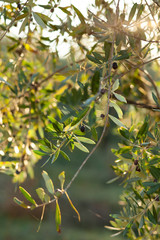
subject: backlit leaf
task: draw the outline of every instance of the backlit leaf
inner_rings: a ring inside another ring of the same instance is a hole
[[[37,205],[35,201],[31,196],[24,188],[20,186],[19,188],[21,192],[28,201],[32,203],[32,204],[36,206]]]
[[[43,178],[45,182],[45,184],[47,188],[47,189],[49,192],[50,193],[53,195],[54,195],[54,186],[52,181],[48,175],[49,174],[45,171],[43,171],[42,174]]]
[[[61,213],[59,205],[57,199],[56,202],[56,211],[55,215],[56,229],[58,233],[61,233]]]

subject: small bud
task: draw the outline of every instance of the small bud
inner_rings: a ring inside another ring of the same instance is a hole
[[[112,67],[115,71],[118,67],[117,63],[115,62],[113,62]]]
[[[140,172],[141,170],[139,166],[137,164],[136,169],[136,171]]]
[[[138,165],[138,160],[134,160],[134,165]]]
[[[54,12],[54,8],[51,8],[50,11],[52,14]]]
[[[63,193],[62,190],[58,189],[56,189],[54,195],[58,198],[60,198],[61,197]]]
[[[106,91],[106,89],[102,88],[100,91],[101,94],[103,95]]]
[[[83,124],[80,128],[81,132],[85,132],[85,126]]]

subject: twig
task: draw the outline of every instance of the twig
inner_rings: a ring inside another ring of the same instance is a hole
[[[149,73],[140,67],[139,67],[136,65],[127,60],[125,61],[130,64],[130,66],[131,64],[133,68],[137,68],[141,71],[147,76],[151,83],[156,93],[158,99],[160,99],[160,95],[158,91],[157,87],[154,81]]]
[[[132,100],[126,99],[127,100],[127,104],[135,105],[136,106],[142,108],[148,109],[153,111],[156,110],[160,110],[160,107],[154,105],[150,105],[142,103],[139,103]]]
[[[114,33],[113,38],[112,45],[110,55],[109,73],[108,80],[109,84],[107,100],[106,108],[105,121],[103,130],[101,135],[97,143],[90,153],[88,155],[84,160],[80,166],[77,171],[72,178],[66,187],[65,190],[66,192],[76,178],[80,172],[81,170],[88,160],[92,155],[100,144],[104,136],[108,125],[109,117],[108,118],[109,112],[109,104],[111,93],[111,76],[112,62],[114,47],[115,35]]]
[[[15,16],[10,23],[6,29],[0,37],[0,41],[1,41],[9,30],[12,26],[16,20],[22,10],[25,6],[27,4],[28,0],[23,4],[23,5],[22,9],[15,12]]]

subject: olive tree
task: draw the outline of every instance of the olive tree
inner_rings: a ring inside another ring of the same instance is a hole
[[[19,189],[26,199],[25,203],[15,196],[14,201],[21,207],[29,209],[42,208],[41,222],[47,205],[56,203],[55,219],[57,231],[61,232],[61,213],[58,200],[64,194],[80,220],[80,215],[69,197],[67,192],[90,157],[96,151],[112,121],[117,127],[117,132],[123,138],[117,149],[112,150],[117,157],[113,169],[117,176],[110,183],[120,178],[123,180],[124,190],[121,197],[123,208],[119,215],[112,214],[111,225],[105,227],[116,231],[115,236],[121,233],[131,239],[159,239],[160,235],[159,222],[160,156],[160,132],[159,128],[160,120],[160,99],[159,88],[160,84],[159,71],[159,45],[160,37],[159,30],[160,5],[159,1],[142,0],[128,5],[123,1],[110,1],[98,0],[92,1],[88,8],[87,17],[74,5],[62,4],[60,0],[42,2],[34,0],[0,1],[0,51],[1,55],[0,62],[0,140],[1,144],[0,151],[1,158],[0,171],[11,176],[13,181],[22,184],[28,176],[34,179],[34,165],[44,156],[48,156],[43,164],[53,164],[61,154],[66,161],[72,160],[72,154],[68,155],[68,148],[71,153],[77,148],[81,151],[86,152],[87,156],[69,182],[65,185],[65,170],[59,174],[60,188],[55,187],[51,178],[46,171],[41,172],[47,189],[39,188],[35,190],[39,198],[37,203],[21,185]],[[61,59],[58,50],[63,41],[69,49],[66,59]],[[102,133],[98,137],[97,126],[103,127]],[[94,148],[89,152],[86,144],[92,144]]]

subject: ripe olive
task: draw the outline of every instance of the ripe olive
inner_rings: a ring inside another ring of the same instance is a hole
[[[85,126],[83,124],[80,128],[81,132],[85,132]]]
[[[139,166],[137,164],[136,169],[136,171],[141,172],[141,170]]]
[[[102,114],[99,116],[103,119],[106,117],[104,116],[106,115]]]
[[[106,91],[106,89],[102,88],[100,91],[101,94],[104,94]]]
[[[118,67],[117,63],[115,62],[113,62],[112,67],[115,71]]]
[[[134,160],[134,165],[138,165],[138,160]]]

